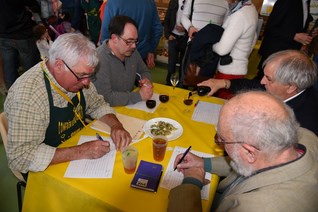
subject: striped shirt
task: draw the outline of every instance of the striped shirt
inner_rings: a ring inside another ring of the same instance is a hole
[[[183,15],[181,19],[181,23],[187,31],[192,26],[193,26],[199,30],[201,29],[208,24],[212,23],[221,26],[225,17],[228,13],[228,5],[227,1],[223,0],[195,0],[193,7],[192,20],[191,22],[189,19],[191,12],[191,7],[192,1],[188,0],[185,5],[183,11]]]

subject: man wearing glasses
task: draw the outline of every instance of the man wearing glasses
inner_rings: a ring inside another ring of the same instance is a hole
[[[138,26],[134,20],[127,16],[116,16],[110,21],[109,28],[110,39],[105,41],[97,50],[99,59],[99,64],[96,69],[95,78],[93,82],[97,89],[98,93],[102,94],[107,102],[112,106],[119,106],[133,104],[143,100],[147,100],[151,98],[153,93],[153,86],[151,80],[151,74],[147,67],[144,63],[139,53],[136,48],[138,41],[138,34],[137,30]],[[137,91],[133,91],[135,87],[135,79],[139,80],[139,88]]]
[[[293,109],[300,126],[308,129],[312,131],[318,136],[318,94],[312,86],[317,82],[317,68],[313,62],[308,56],[301,52],[296,50],[285,50],[273,54],[264,61],[264,75],[261,81],[256,79],[252,80],[248,79],[235,79],[231,80],[215,79],[210,79],[198,84],[199,85],[209,86],[212,91],[207,95],[213,95],[218,89],[223,88],[229,89],[235,93],[236,93],[242,90],[253,89],[258,89],[265,90],[269,93],[277,97],[283,101]]]
[[[49,57],[47,61],[42,61],[29,70],[18,79],[10,89],[4,105],[4,109],[8,122],[8,147],[7,152],[9,167],[14,170],[20,171],[26,177],[29,171],[37,172],[45,170],[49,165],[79,159],[92,159],[101,157],[110,151],[110,144],[106,141],[102,141],[97,139],[80,145],[66,148],[55,148],[60,144],[66,140],[86,126],[85,120],[85,116],[88,115],[95,119],[99,119],[111,127],[111,137],[114,142],[117,149],[128,145],[131,141],[131,137],[116,117],[113,110],[97,92],[90,80],[98,61],[95,45],[84,36],[80,34],[67,33],[58,37],[53,44],[49,51]]]
[[[205,172],[227,177],[219,183],[213,202],[211,211],[269,211],[273,212],[286,211],[316,211],[318,207],[317,197],[318,191],[317,177],[318,173],[318,138],[311,132],[303,128],[299,128],[293,111],[280,100],[265,92],[259,91],[253,91],[237,95],[230,100],[221,108],[217,129],[216,143],[223,146],[230,158],[228,162],[225,157],[201,158],[191,153],[187,154],[182,163],[177,165],[183,154],[176,156],[175,165],[184,175],[183,183],[170,191],[168,211],[202,211],[200,191],[205,182]]]

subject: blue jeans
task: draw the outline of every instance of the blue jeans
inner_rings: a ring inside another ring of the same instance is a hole
[[[19,76],[18,69],[21,64],[25,71],[32,67],[40,61],[40,55],[35,42],[33,38],[28,39],[24,40],[16,40],[12,39],[0,38],[0,53],[3,59],[4,67],[4,79],[8,90]]]
[[[176,39],[168,41],[168,71],[166,79],[166,83],[167,85],[171,85],[170,80],[171,74],[175,73],[176,71],[176,65],[177,63],[180,64],[179,71],[179,77],[181,77],[181,66],[183,57],[185,52],[186,42],[188,38],[186,37],[177,37]],[[186,39],[186,41],[183,40]]]

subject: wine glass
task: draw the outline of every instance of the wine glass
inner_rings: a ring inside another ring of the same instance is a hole
[[[148,100],[146,100],[146,105],[149,110],[147,114],[148,118],[151,118],[151,109],[155,108],[156,106],[156,100],[150,99]]]
[[[147,108],[152,109],[156,106],[156,101],[151,99],[150,99],[146,101],[146,104]]]
[[[171,73],[170,81],[173,87],[173,95],[171,96],[175,96],[174,93],[175,88],[179,81],[179,76],[177,72],[176,72],[172,74]]]
[[[186,114],[191,112],[189,108],[191,107],[189,106],[193,104],[193,99],[192,95],[185,95],[184,98],[183,102],[186,106],[185,110],[184,111],[185,115]]]
[[[169,94],[167,92],[163,92],[159,94],[159,98],[160,102],[165,103],[169,101]],[[164,111],[167,109],[165,107],[161,107],[161,110]]]

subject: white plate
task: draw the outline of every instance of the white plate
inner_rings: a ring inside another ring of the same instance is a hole
[[[177,129],[172,131],[170,135],[167,136],[169,142],[170,141],[175,140],[181,136],[183,132],[183,128],[180,123],[172,119],[166,118],[153,118],[155,119],[148,120],[144,125],[143,129],[146,134],[150,137],[151,137],[155,136],[150,132],[151,126],[151,125],[156,124],[160,121],[163,121],[171,124]]]

